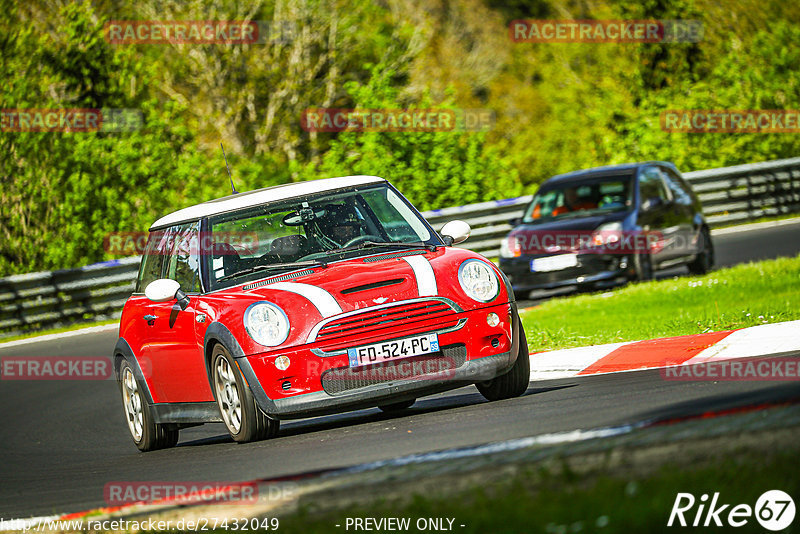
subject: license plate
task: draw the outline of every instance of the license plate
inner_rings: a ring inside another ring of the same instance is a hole
[[[348,349],[349,364],[351,368],[383,362],[402,359],[440,351],[438,337],[435,333],[368,345]]]
[[[555,256],[533,259],[530,267],[532,272],[542,272],[555,271],[577,266],[577,255],[573,254],[563,254]]]

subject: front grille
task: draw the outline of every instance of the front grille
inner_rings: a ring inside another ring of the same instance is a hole
[[[335,350],[339,348],[353,346],[353,339],[359,344],[368,343],[372,340],[385,339],[389,336],[396,338],[409,333],[419,333],[455,327],[458,323],[457,311],[448,304],[439,300],[429,299],[375,309],[368,309],[363,312],[336,319],[324,325],[316,335],[316,341],[323,343],[324,350]]]
[[[331,395],[341,394],[373,385],[393,382],[413,380],[424,380],[426,376],[433,380],[445,380],[452,377],[452,372],[465,364],[466,360],[466,349],[464,344],[456,344],[442,347],[442,352],[434,354],[409,358],[356,368],[344,367],[327,370],[322,374],[321,381],[324,391]]]

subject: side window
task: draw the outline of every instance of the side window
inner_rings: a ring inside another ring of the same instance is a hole
[[[196,293],[201,292],[199,260],[199,222],[195,222],[170,228],[171,239],[173,246],[169,256],[166,272],[166,277],[175,280],[180,283],[181,289],[186,293]]]
[[[641,174],[639,179],[640,191],[640,199],[642,203],[649,199],[659,198],[666,202],[670,197],[666,190],[666,188],[660,172],[656,167],[647,167]]]
[[[150,233],[140,267],[139,273],[135,290],[136,293],[143,293],[147,285],[151,282],[162,277],[165,260],[170,250],[170,242],[167,231],[163,230],[157,230]]]
[[[677,202],[686,205],[691,205],[693,202],[692,197],[687,187],[677,175],[670,168],[662,168],[662,173],[668,186]]]

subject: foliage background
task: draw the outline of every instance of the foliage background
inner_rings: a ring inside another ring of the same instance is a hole
[[[143,112],[144,128],[127,133],[0,133],[0,276],[35,270],[74,267],[110,258],[103,252],[103,237],[112,231],[140,231],[168,211],[230,193],[218,142],[225,142],[238,190],[341,174],[377,174],[393,181],[421,210],[526,194],[551,175],[585,167],[649,159],[673,160],[683,171],[797,156],[800,139],[792,134],[679,134],[660,131],[659,114],[663,109],[799,109],[800,101],[800,4],[778,0],[645,0],[634,5],[622,0],[385,0],[209,1],[141,0],[132,4],[115,0],[27,2],[0,0],[0,108],[134,108]],[[433,107],[493,109],[498,121],[489,132],[389,133],[308,133],[300,128],[300,116],[305,107]],[[516,44],[508,39],[508,22],[518,18],[593,19],[698,19],[704,23],[704,39],[697,44]],[[107,20],[164,20],[259,20],[293,24],[290,39],[255,45],[111,45],[101,30]]]

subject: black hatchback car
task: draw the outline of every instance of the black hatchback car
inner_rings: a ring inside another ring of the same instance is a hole
[[[566,286],[607,286],[626,281],[651,279],[657,269],[686,265],[692,273],[703,274],[713,266],[714,252],[709,229],[698,198],[673,164],[665,162],[643,162],[589,169],[551,177],[541,186],[526,209],[521,220],[512,221],[513,230],[501,243],[500,267],[509,277],[515,291],[556,288]]]

